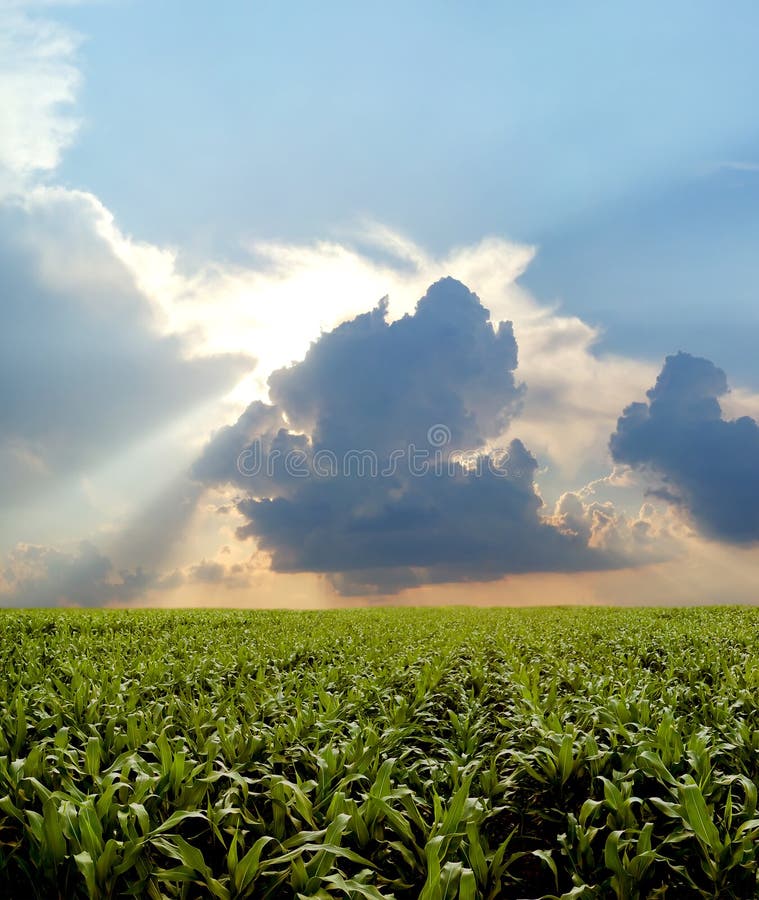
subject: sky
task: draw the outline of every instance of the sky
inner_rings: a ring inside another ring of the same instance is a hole
[[[195,2],[4,0],[0,12],[0,596],[1,605],[332,606],[372,603],[751,603],[759,600],[759,302],[759,121],[754,112],[759,76],[759,13],[753,3],[578,4],[550,10],[517,3],[225,3],[223,11]]]

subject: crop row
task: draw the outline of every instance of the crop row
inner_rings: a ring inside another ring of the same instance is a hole
[[[420,898],[424,900],[511,897],[754,897],[758,885],[759,681],[759,610],[719,608],[690,610],[582,610],[380,609],[322,612],[5,611],[0,621],[0,895],[14,897]]]

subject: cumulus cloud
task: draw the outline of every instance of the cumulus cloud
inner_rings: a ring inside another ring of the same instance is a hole
[[[460,283],[448,277],[430,287],[413,312],[388,324],[386,302],[329,332],[314,343],[302,362],[273,373],[268,383],[273,404],[254,401],[235,424],[219,431],[194,466],[194,475],[206,485],[234,484],[240,491],[236,506],[248,522],[238,529],[238,538],[253,537],[261,550],[270,553],[275,572],[326,572],[341,593],[391,592],[420,583],[491,579],[513,572],[595,569],[619,564],[623,557],[605,541],[591,542],[591,531],[602,532],[601,509],[589,512],[592,524],[572,530],[564,508],[557,523],[541,515],[542,501],[535,487],[536,460],[518,439],[512,439],[504,456],[487,443],[505,430],[522,404],[524,389],[516,380],[517,346],[510,322],[493,323],[478,298]]]
[[[156,578],[140,569],[116,571],[111,561],[89,542],[83,541],[71,552],[43,545],[19,544],[12,550],[0,572],[0,597],[4,604],[24,607],[66,605],[102,605],[109,602],[122,603],[127,602],[142,594],[156,582]]]
[[[680,352],[667,358],[654,387],[647,392],[647,402],[634,402],[626,408],[609,443],[614,460],[648,472],[656,479],[654,491],[683,510],[705,536],[737,543],[759,541],[759,427],[753,418],[745,416],[730,420],[723,418],[720,400],[729,391],[725,373],[708,360]]]
[[[501,322],[493,329],[488,312],[462,284],[448,277],[432,287],[418,303],[415,313],[388,324],[386,299],[374,310],[336,328],[314,344],[301,364],[275,372],[268,381],[273,403],[285,410],[294,431],[309,431],[316,443],[340,452],[366,445],[383,454],[406,443],[422,444],[432,423],[444,422],[456,446],[478,447],[505,428],[519,405],[522,389],[515,384],[513,372],[517,364],[517,347],[511,322]]]
[[[606,551],[621,560],[651,563],[669,558],[679,552],[678,538],[672,525],[651,503],[644,503],[635,514],[629,514],[618,508],[610,501],[589,500],[587,487],[584,492],[567,492],[558,499],[553,514],[545,519],[563,533],[577,537],[592,547]]]

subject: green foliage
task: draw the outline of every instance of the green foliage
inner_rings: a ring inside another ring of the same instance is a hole
[[[759,612],[749,609],[645,610],[584,609],[484,610],[460,609],[375,609],[321,612],[155,611],[4,611],[0,617],[0,896],[12,898],[372,898],[463,900],[506,898],[746,898],[758,895],[759,671]]]

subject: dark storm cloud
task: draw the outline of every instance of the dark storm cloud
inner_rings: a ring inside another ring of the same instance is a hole
[[[274,570],[291,572],[308,571],[341,574],[335,584],[345,593],[365,593],[367,582],[386,592],[420,583],[494,579],[506,573],[593,568],[609,564],[581,538],[561,533],[537,516],[542,503],[534,488],[533,475],[536,463],[517,440],[510,445],[510,460],[529,459],[529,463],[519,475],[492,474],[486,467],[479,476],[458,467],[454,474],[378,479],[341,478],[328,482],[310,478],[290,497],[241,499],[237,507],[250,521],[237,532],[240,537],[254,536],[262,549],[271,552]]]
[[[759,540],[759,427],[754,419],[745,416],[735,420],[723,420],[719,399],[729,391],[725,373],[708,360],[680,353],[668,357],[654,387],[647,392],[648,402],[636,402],[626,408],[609,443],[615,461],[651,471],[661,478],[661,486],[654,490],[657,495],[681,506],[704,534],[730,542],[743,543]]]
[[[523,388],[516,383],[517,345],[509,322],[494,327],[477,297],[451,278],[433,285],[414,313],[388,325],[385,303],[330,332],[314,343],[303,361],[270,376],[272,405],[253,403],[236,424],[218,431],[196,464],[193,474],[205,484],[234,484],[241,492],[236,505],[247,521],[237,532],[241,538],[252,536],[270,555],[276,572],[326,572],[342,593],[390,592],[418,583],[491,579],[507,573],[602,568],[613,564],[612,555],[588,546],[587,537],[555,528],[539,515],[542,504],[534,483],[537,462],[519,441],[512,441],[503,461],[486,455],[474,471],[452,458],[453,451],[475,451],[502,432],[520,406]],[[415,448],[440,461],[440,467],[414,468],[407,454]],[[339,469],[331,473],[316,461],[328,453]],[[261,461],[278,458],[268,471]],[[282,464],[288,454],[298,465]],[[438,446],[438,433],[449,439]]]
[[[92,203],[83,195],[60,193],[27,208],[0,205],[0,439],[0,494],[5,502],[18,501],[53,480],[102,461],[105,454],[124,447],[234,384],[246,365],[239,357],[186,359],[185,346],[176,338],[158,336],[152,321],[150,307],[130,274],[98,231]]]
[[[431,424],[441,422],[449,429],[452,442],[460,447],[479,447],[485,439],[501,432],[518,407],[522,391],[515,383],[513,372],[517,364],[517,347],[511,323],[500,323],[495,331],[480,300],[459,282],[449,278],[438,282],[418,303],[415,313],[389,325],[385,322],[387,302],[332,331],[315,343],[302,363],[274,373],[270,379],[270,398],[286,413],[293,428],[310,432],[315,443],[338,452],[362,446],[385,451],[412,443],[421,445]]]

